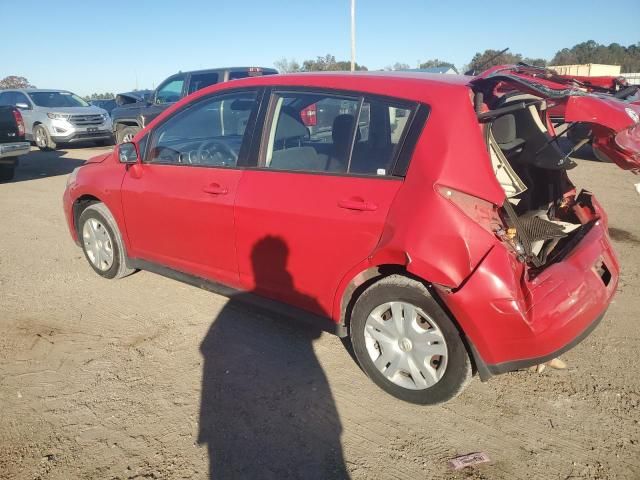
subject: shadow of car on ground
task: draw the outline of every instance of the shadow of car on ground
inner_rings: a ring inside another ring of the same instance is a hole
[[[19,162],[15,170],[15,174],[13,179],[7,183],[24,181],[62,175],[67,175],[72,172],[75,168],[84,164],[86,160],[86,158],[108,152],[111,147],[91,148],[91,154],[86,156],[75,154],[74,150],[68,149],[64,149],[52,151],[41,151],[33,149],[30,153],[19,158]]]

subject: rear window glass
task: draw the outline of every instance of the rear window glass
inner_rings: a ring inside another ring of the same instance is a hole
[[[75,107],[86,107],[90,105],[81,98],[76,95],[69,92],[30,92],[30,97],[37,106],[48,108]]]
[[[193,74],[191,76],[189,88],[189,94],[204,88],[218,83],[219,75],[215,72],[208,72],[210,73]]]
[[[412,112],[412,107],[405,106],[382,100],[301,92],[297,93],[276,94],[272,102],[273,117],[266,142],[263,164],[267,168],[285,170],[297,170],[315,172],[345,173],[386,176],[390,174]]]

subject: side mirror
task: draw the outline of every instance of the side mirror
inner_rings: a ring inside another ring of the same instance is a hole
[[[128,142],[119,145],[118,150],[118,154],[119,162],[125,164],[133,164],[137,163],[139,158],[136,144]]]
[[[25,110],[29,110],[32,108],[26,103],[19,102],[14,105],[19,109]]]

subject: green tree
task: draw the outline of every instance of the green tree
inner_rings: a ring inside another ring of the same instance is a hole
[[[488,49],[481,53],[476,53],[468,65],[467,70],[472,70],[477,73],[479,73],[491,67],[499,65],[510,64],[515,64],[524,60],[521,54],[514,54],[507,52],[500,54],[499,50]]]
[[[106,93],[93,93],[90,95],[85,96],[84,99],[88,101],[93,100],[105,100],[114,99],[115,97],[114,93],[108,92],[104,92]]]
[[[588,41],[577,44],[570,48],[565,48],[558,51],[551,61],[551,65],[564,65],[596,63],[614,65],[621,65],[621,72],[636,72],[640,71],[640,42],[625,47],[617,43],[612,43],[608,45],[599,44],[593,40]]]
[[[542,58],[534,58],[526,57],[521,61],[529,65],[541,67],[546,67],[547,65],[547,60],[546,60]]]
[[[389,71],[396,71],[407,70],[411,68],[409,64],[397,62],[392,65],[387,66],[383,69]]]
[[[35,88],[35,86],[29,83],[29,81],[25,77],[12,75],[4,78],[0,81],[0,89],[25,88]]]
[[[458,71],[453,63],[446,61],[442,60],[435,58],[437,59],[431,59],[426,61],[419,64],[419,68],[424,69],[429,68],[446,67],[454,69],[456,72]]]
[[[328,54],[323,57],[319,56],[314,60],[305,60],[302,65],[302,71],[350,71],[350,61],[336,61],[335,56]],[[364,66],[355,63],[355,70],[366,70],[368,69]]]
[[[301,66],[295,59],[289,60],[283,57],[283,58],[274,62],[274,65],[279,72],[284,73],[290,73],[297,72],[301,71]]]

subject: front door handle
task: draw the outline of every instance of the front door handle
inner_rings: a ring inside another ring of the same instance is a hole
[[[215,195],[224,195],[228,193],[228,189],[222,186],[217,183],[213,183],[211,184],[206,186],[203,188],[203,192]]]
[[[354,197],[353,198],[345,199],[338,201],[338,206],[342,208],[351,210],[368,211],[374,211],[378,208],[376,204],[371,202],[368,202],[360,198]]]

